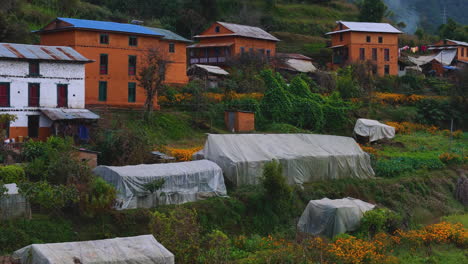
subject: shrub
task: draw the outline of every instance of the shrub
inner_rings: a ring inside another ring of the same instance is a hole
[[[294,120],[296,126],[317,131],[321,131],[325,122],[321,104],[311,99],[301,98],[296,98],[293,104],[295,116]]]
[[[106,181],[99,177],[94,177],[89,187],[88,186],[89,190],[83,191],[80,194],[80,204],[81,214],[89,217],[93,217],[97,215],[103,214],[109,211],[115,204],[116,195],[116,191],[114,187],[106,182]]]
[[[288,94],[282,85],[283,80],[278,78],[271,70],[264,70],[261,74],[267,87],[263,98],[260,104],[261,117],[274,122],[283,122],[291,120],[292,107],[292,103]]]
[[[156,211],[151,222],[151,228],[152,232],[159,242],[160,242],[170,251],[176,256],[176,263],[196,263],[200,253],[201,238],[200,237],[200,228],[197,219],[197,211],[178,206],[167,214]]]
[[[336,82],[336,86],[337,90],[343,98],[347,98],[346,99],[359,97],[361,96],[363,92],[357,81],[353,77],[353,70],[351,66],[346,66],[348,67],[342,68],[338,71],[338,76]]]
[[[365,212],[361,221],[359,229],[357,232],[362,236],[366,237],[367,236],[374,237],[378,233],[382,232],[386,232],[392,234],[401,227],[402,223],[402,217],[398,214],[388,209],[382,208],[375,209]]]
[[[25,170],[21,167],[16,165],[10,165],[8,166],[4,166],[0,167],[0,181],[3,181],[4,184],[14,183],[18,183],[22,182],[26,180]]]
[[[204,246],[204,250],[202,251],[198,261],[201,263],[228,263],[230,257],[231,249],[231,242],[227,235],[222,232],[223,231],[218,230],[214,230],[205,236]]]
[[[305,130],[289,124],[281,123],[271,123],[263,128],[263,130],[268,132],[271,133],[310,133],[310,131]]]
[[[40,205],[43,209],[49,209],[58,210],[76,203],[79,199],[79,195],[77,190],[74,186],[56,185],[58,186],[52,185],[45,181],[34,183],[26,182],[20,184],[19,189],[20,193],[27,197],[30,202],[36,204]]]
[[[463,159],[459,154],[445,152],[439,155],[440,162],[441,161],[445,164],[450,165],[459,164],[463,163]]]
[[[287,183],[285,177],[283,176],[283,172],[282,165],[277,161],[272,161],[265,164],[263,169],[262,184],[265,190],[266,196],[273,201],[286,200],[291,198],[292,191],[291,187]]]

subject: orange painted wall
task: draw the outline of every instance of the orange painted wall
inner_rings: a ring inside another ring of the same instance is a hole
[[[9,138],[14,138],[16,142],[19,142],[19,136],[22,136],[25,140],[28,136],[28,127],[10,127],[9,136]],[[40,127],[39,130],[39,137],[36,139],[43,141],[47,140],[47,139],[51,134],[51,129],[48,127]]]
[[[70,46],[86,57],[95,61],[85,65],[86,77],[85,81],[86,91],[85,99],[87,105],[106,105],[118,107],[143,107],[145,99],[145,93],[143,88],[139,86],[135,76],[128,76],[128,57],[131,55],[137,56],[137,66],[136,73],[144,63],[148,49],[157,49],[164,53],[171,62],[166,73],[166,83],[173,85],[183,85],[188,82],[188,78],[186,74],[186,43],[166,40],[154,37],[137,35],[138,45],[135,47],[129,45],[129,34],[106,32],[109,36],[109,44],[99,44],[99,37],[102,32],[92,31],[77,30],[75,31],[63,31],[43,33],[41,36],[41,44],[46,45],[63,45]],[[108,74],[100,74],[99,69],[100,54],[108,54]],[[99,81],[107,81],[107,100],[104,102],[98,100],[99,86]],[[136,95],[136,102],[128,102],[128,82],[133,82],[137,84]],[[169,43],[175,43],[175,53],[169,53]],[[155,98],[155,108],[159,107]],[[74,39],[71,45],[70,38]]]
[[[398,34],[379,33],[357,32],[343,32],[343,41],[340,41],[340,34],[336,34],[332,35],[332,46],[343,45],[348,46],[348,62],[360,62],[360,49],[365,48],[365,59],[373,61],[378,66],[378,75],[384,75],[384,65],[389,65],[390,69],[389,75],[398,75]],[[372,49],[377,47],[377,61],[372,60]],[[389,48],[389,61],[384,61],[384,50]],[[367,43],[367,36],[371,36],[371,41]],[[377,42],[379,37],[382,37],[382,43]]]
[[[434,46],[438,46],[451,45],[457,46],[457,54],[455,59],[462,61],[468,62],[468,47],[466,46],[458,46],[458,44],[455,43],[451,41],[447,41],[441,40],[440,41],[434,44]],[[464,51],[461,50],[465,49],[464,50]]]

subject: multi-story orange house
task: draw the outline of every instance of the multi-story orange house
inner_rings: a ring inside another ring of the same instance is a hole
[[[57,18],[39,31],[41,45],[59,45],[71,47],[94,62],[86,65],[85,70],[86,77],[85,82],[85,102],[87,106],[138,107],[143,106],[146,98],[144,89],[139,86],[137,79],[138,70],[144,63],[149,50],[159,50],[169,62],[165,77],[165,84],[182,85],[188,83],[188,78],[186,74],[186,46],[190,41],[170,31],[157,28],[151,28],[140,25],[66,18]],[[154,107],[159,107],[156,102]]]
[[[331,36],[333,55],[332,68],[335,69],[349,63],[363,62],[368,60],[373,62],[377,67],[377,73],[380,75],[398,75],[398,35],[403,33],[388,23],[349,22],[343,21],[338,21],[334,31],[326,33]]]
[[[280,40],[260,28],[223,22],[216,22],[202,33],[193,37],[199,41],[199,42],[188,47],[189,51],[189,64],[208,64],[223,65],[228,58],[237,56],[244,53],[258,53],[273,57],[276,53],[276,43]]]

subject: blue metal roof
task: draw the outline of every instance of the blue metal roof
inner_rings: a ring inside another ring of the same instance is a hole
[[[165,36],[160,33],[143,26],[139,25],[132,24],[111,22],[80,19],[68,18],[61,18],[57,18],[57,19],[73,25],[72,28],[79,28],[99,30],[108,31],[113,31],[129,33],[138,34],[150,35],[157,36]]]

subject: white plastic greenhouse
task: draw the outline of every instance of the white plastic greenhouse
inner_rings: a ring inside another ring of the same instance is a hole
[[[30,204],[24,196],[20,194],[17,185],[13,183],[14,184],[4,184],[7,190],[3,197],[0,198],[0,220],[4,219],[23,218],[30,218],[31,214]]]

